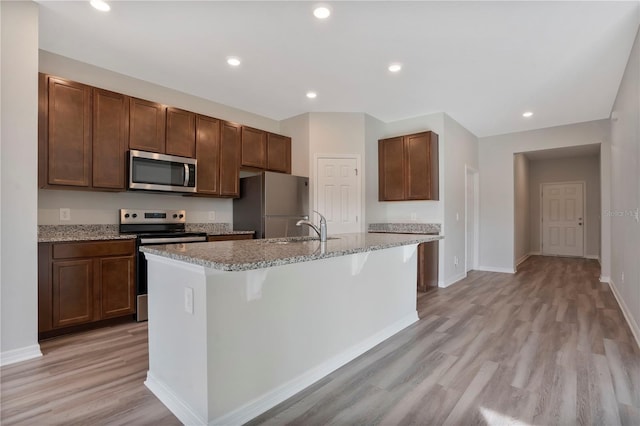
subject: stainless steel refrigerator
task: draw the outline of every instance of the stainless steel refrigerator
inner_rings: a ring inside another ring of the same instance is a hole
[[[296,226],[296,221],[309,217],[309,188],[308,178],[273,172],[264,172],[260,174],[240,179],[240,198],[233,200],[233,230],[254,230],[257,238],[272,238],[296,236],[305,236],[309,234],[309,228]]]

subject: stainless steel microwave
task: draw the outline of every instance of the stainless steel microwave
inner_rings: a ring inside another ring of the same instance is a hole
[[[129,189],[139,190],[162,191],[166,191],[188,193],[196,192],[196,168],[197,162],[195,159],[136,150],[129,150]]]

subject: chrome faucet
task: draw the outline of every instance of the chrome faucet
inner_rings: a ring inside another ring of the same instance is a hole
[[[318,227],[308,220],[299,220],[296,224],[296,226],[306,225],[313,229],[317,234],[321,242],[327,242],[327,226],[326,219],[323,215],[318,212],[314,210],[320,217],[320,226]]]

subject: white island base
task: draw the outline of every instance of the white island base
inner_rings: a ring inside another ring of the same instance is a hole
[[[307,387],[418,320],[416,308],[416,244],[380,250],[237,272],[223,271],[147,253],[149,293],[149,371],[145,384],[183,423],[239,425],[255,417]],[[192,290],[193,309],[189,307]]]

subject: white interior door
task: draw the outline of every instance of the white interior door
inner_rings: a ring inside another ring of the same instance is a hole
[[[542,245],[542,253],[546,255],[577,256],[584,257],[584,183],[574,183],[542,184]]]
[[[334,234],[360,232],[359,218],[360,214],[360,178],[358,168],[358,161],[356,157],[343,158],[321,157],[317,161],[316,176],[316,210],[323,214],[327,220],[328,234]],[[318,218],[314,218],[314,223]]]

